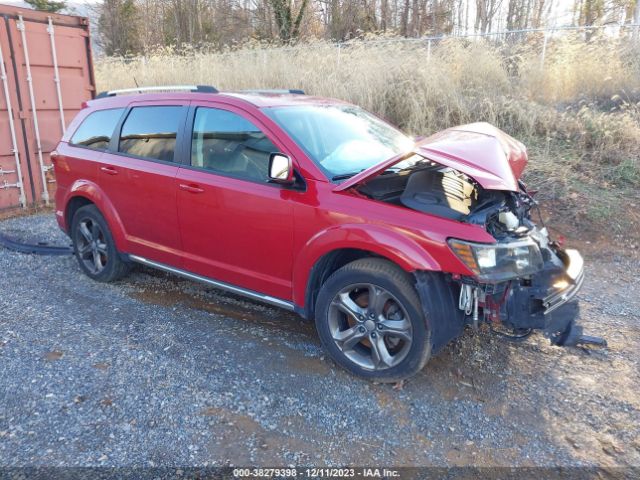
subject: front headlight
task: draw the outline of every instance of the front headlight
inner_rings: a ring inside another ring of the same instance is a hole
[[[448,239],[449,245],[458,258],[475,274],[479,281],[495,283],[532,274],[540,270],[543,266],[543,260],[538,246],[530,237],[507,243],[485,244],[475,243],[454,239]]]

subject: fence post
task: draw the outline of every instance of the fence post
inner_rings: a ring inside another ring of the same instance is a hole
[[[337,46],[337,50],[336,65],[336,69],[338,69],[340,65],[341,55],[341,43],[338,43]]]
[[[431,51],[432,41],[433,40],[429,39],[427,45],[427,62],[429,63],[431,59]]]
[[[543,44],[540,61],[540,68],[543,72],[544,66],[546,54],[548,38],[547,33],[545,30],[544,35]]]

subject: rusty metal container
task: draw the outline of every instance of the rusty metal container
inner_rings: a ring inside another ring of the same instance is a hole
[[[54,14],[0,4],[0,212],[50,203],[54,197],[55,183],[49,155],[63,134],[67,125],[81,108],[83,102],[95,97],[95,88],[88,19],[76,16]]]

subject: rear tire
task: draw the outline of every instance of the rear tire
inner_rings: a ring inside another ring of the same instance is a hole
[[[83,272],[94,280],[102,282],[111,282],[123,277],[129,272],[130,266],[121,259],[114,242],[113,237],[103,216],[95,205],[87,205],[77,210],[73,218],[70,232],[74,248],[74,253]]]
[[[315,321],[322,344],[336,362],[351,373],[371,381],[382,382],[396,382],[414,375],[422,369],[430,357],[431,350],[430,331],[425,320],[419,297],[413,284],[411,276],[396,265],[386,260],[377,258],[365,258],[349,263],[332,274],[323,285],[317,299]]]

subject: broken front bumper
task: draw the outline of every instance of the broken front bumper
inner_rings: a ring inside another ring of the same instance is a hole
[[[579,252],[575,250],[557,250],[554,255],[545,260],[543,269],[530,278],[513,280],[501,294],[506,296],[505,302],[500,302],[500,319],[505,326],[515,329],[541,329],[554,345],[576,345],[582,337],[582,328],[576,324],[579,314],[579,305],[576,296],[582,286],[584,279],[584,262]]]

